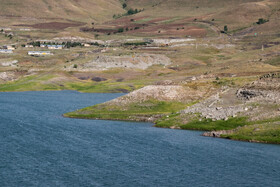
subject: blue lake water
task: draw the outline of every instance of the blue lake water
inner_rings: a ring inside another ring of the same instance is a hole
[[[0,186],[117,186],[270,186],[280,186],[280,145],[257,144],[204,137],[200,136],[201,132],[154,128],[150,123],[138,123],[114,121],[107,121],[87,120],[63,118],[61,114],[112,99],[122,94],[88,94],[69,91],[60,91],[58,92],[34,92],[12,93],[0,93]]]

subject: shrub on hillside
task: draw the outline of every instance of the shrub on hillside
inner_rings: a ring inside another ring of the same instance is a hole
[[[260,25],[261,24],[263,24],[269,21],[270,20],[266,20],[262,18],[259,18],[258,22],[255,22]]]
[[[124,32],[124,29],[123,28],[119,28],[118,31],[120,33]]]

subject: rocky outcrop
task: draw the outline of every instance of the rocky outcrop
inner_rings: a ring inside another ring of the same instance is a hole
[[[116,56],[107,56],[103,55],[99,56],[95,59],[83,65],[82,69],[86,69],[91,70],[91,69],[98,70],[104,70],[112,68],[118,68],[139,69],[146,69],[151,66],[154,65],[161,65],[166,66],[171,64],[171,60],[167,57],[163,55],[149,54],[138,54],[134,55]]]
[[[261,76],[258,80],[246,85],[238,90],[237,93],[237,97],[244,100],[250,101],[267,102],[276,103],[280,103],[280,73],[270,73],[272,74],[268,74]]]
[[[216,131],[206,132],[202,134],[203,136],[214,137],[220,138],[222,136],[220,135],[230,134],[234,133],[235,130],[223,130],[219,131]]]
[[[259,96],[263,96],[263,93],[257,90],[252,90],[244,88],[242,88],[238,90],[236,95],[237,95],[238,98],[246,100],[250,100],[251,99]]]
[[[176,85],[151,85],[132,92],[122,97],[120,97],[108,102],[120,105],[124,105],[128,103],[137,102],[135,103],[140,103],[144,102],[148,100],[169,101],[178,101],[187,102],[200,99],[204,96],[205,93],[201,91],[192,89],[187,87]]]
[[[15,67],[18,62],[17,60],[12,60],[14,61],[8,61],[0,62],[0,66],[1,65],[5,67],[12,66],[10,67]]]
[[[221,93],[218,93],[214,95],[205,100],[190,107],[182,111],[181,112],[181,113],[186,114],[190,113],[193,114],[200,114],[203,118],[215,120],[226,120],[230,117],[234,117],[240,112],[244,112],[242,111],[248,110],[248,108],[242,104],[238,104],[234,103],[232,103],[232,105],[223,104],[225,99],[220,97]],[[223,93],[224,94],[229,91],[228,90]]]
[[[13,72],[0,72],[0,79],[4,81],[8,81],[15,80],[15,73]]]
[[[188,42],[192,41],[196,41],[196,39],[187,38],[187,39],[185,38],[183,39],[153,39],[153,43],[161,45],[163,44],[166,45],[177,43]]]
[[[203,101],[185,109],[180,113],[187,114],[198,114],[202,117],[207,119],[218,120],[226,120],[230,117],[245,116],[252,120],[259,120],[263,119],[272,118],[279,116],[280,94],[280,73],[271,73],[263,76],[258,80],[246,85],[243,87],[237,90],[232,89],[224,91],[210,97]]]

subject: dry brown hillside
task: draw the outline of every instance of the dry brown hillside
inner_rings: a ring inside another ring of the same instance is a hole
[[[0,0],[0,24],[3,26],[10,26],[24,24],[26,26],[36,24],[59,22],[68,23],[72,21],[80,22],[87,24],[87,28],[91,29],[91,22],[96,22],[94,27],[98,29],[98,35],[107,34],[122,27],[130,30],[124,34],[129,35],[149,36],[154,35],[162,37],[173,35],[177,37],[186,36],[200,37],[217,35],[227,25],[230,34],[234,34],[247,28],[252,29],[244,33],[262,32],[266,34],[277,34],[279,30],[278,23],[280,4],[279,0],[105,0],[16,0]],[[137,9],[142,11],[132,15],[125,15],[129,9]],[[255,25],[260,18],[270,21],[263,25]],[[71,25],[61,25],[62,29],[66,28]],[[35,28],[44,28],[40,25],[35,25]],[[135,27],[142,29],[134,30]],[[124,9],[123,4],[127,4]],[[53,28],[58,28],[55,24]],[[53,29],[47,25],[46,27]],[[80,27],[80,25],[72,25],[76,26]]]
[[[0,0],[0,15],[3,17],[7,17],[46,18],[54,18],[69,19],[77,21],[94,20],[98,21],[103,20],[103,21],[112,18],[113,12],[117,12],[119,13],[123,12],[120,2],[117,0],[64,0],[4,0]]]

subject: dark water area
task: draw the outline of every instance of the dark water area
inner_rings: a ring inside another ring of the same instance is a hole
[[[270,186],[280,186],[280,146],[240,142],[199,136],[202,132],[154,128],[152,124],[115,121],[101,121],[63,118],[61,114],[81,108],[110,100],[122,94],[92,94],[67,91],[57,92],[34,92],[12,93],[0,93],[0,186],[117,186]]]

